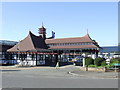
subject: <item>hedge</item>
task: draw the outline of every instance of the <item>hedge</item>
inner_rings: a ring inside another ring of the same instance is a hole
[[[88,57],[86,58],[85,59],[85,64],[86,66],[90,65],[94,65],[94,60],[92,58]]]
[[[105,61],[105,58],[97,58],[94,60],[94,64],[97,66],[101,66],[103,61]]]

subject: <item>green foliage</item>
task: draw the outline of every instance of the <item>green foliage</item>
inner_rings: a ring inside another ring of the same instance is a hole
[[[119,63],[120,65],[120,58],[114,58],[110,60],[110,66],[112,66],[116,63]]]
[[[96,67],[96,65],[88,65],[88,67]]]
[[[109,65],[107,65],[104,67],[111,68],[111,66]]]
[[[106,62],[107,61],[103,61],[101,64],[101,66],[106,66],[107,65]]]
[[[96,58],[94,62],[95,65],[97,66],[101,66],[102,62],[106,60],[103,58]]]
[[[88,57],[86,58],[85,59],[85,65],[87,66],[92,64],[93,65],[94,64],[94,60],[92,58]]]

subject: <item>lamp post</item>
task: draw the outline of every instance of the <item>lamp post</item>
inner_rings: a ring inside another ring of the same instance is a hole
[[[85,67],[85,57],[83,57],[83,67]]]
[[[83,58],[83,67],[85,67],[85,53],[82,54]]]

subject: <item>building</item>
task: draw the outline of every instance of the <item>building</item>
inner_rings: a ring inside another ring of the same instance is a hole
[[[9,55],[14,56],[18,61],[19,59],[19,63],[23,65],[31,65],[35,66],[42,65],[48,65],[53,66],[57,64],[57,62],[64,62],[69,58],[73,58],[77,56],[83,56],[90,55],[94,58],[97,57],[99,50],[100,47],[99,46],[96,41],[91,39],[88,33],[84,36],[83,37],[65,38],[54,39],[54,34],[56,33],[53,33],[52,37],[47,38],[46,35],[46,28],[42,25],[41,29],[40,27],[39,30],[39,36],[34,35],[30,30],[28,36],[24,39],[22,40],[13,47],[7,50]]]
[[[18,43],[14,41],[2,40],[0,40],[0,65],[13,64],[15,63],[13,62],[15,62],[11,56],[10,57],[8,53],[7,55],[7,50],[11,48],[16,44]]]
[[[14,41],[2,40],[0,40],[0,58],[8,58],[7,55],[7,50],[11,48],[18,43]]]
[[[119,48],[119,46],[106,46],[102,47],[99,51],[99,55],[100,57],[109,58],[111,59],[112,58],[120,57]]]

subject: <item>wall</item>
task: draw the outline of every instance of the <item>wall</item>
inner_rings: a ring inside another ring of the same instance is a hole
[[[106,72],[106,68],[99,68],[87,67],[80,67],[80,70],[86,71],[90,71],[99,72]]]

